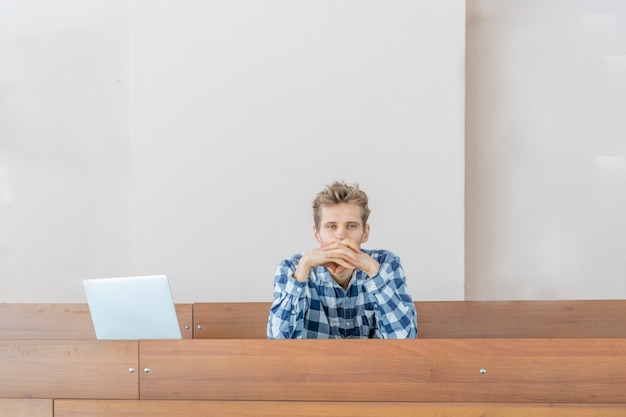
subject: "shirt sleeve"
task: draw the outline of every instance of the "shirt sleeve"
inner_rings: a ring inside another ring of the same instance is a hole
[[[365,286],[371,301],[375,307],[375,316],[378,327],[375,337],[393,339],[417,338],[417,316],[414,303],[406,288],[406,277],[399,258],[394,254],[387,252],[383,259],[378,259],[381,266],[377,274],[366,280]]]
[[[267,333],[268,339],[290,339],[303,338],[304,334],[304,316],[306,308],[306,293],[307,285],[298,281],[292,277],[300,257],[296,258],[283,260],[277,269],[274,279],[273,299],[268,320]]]

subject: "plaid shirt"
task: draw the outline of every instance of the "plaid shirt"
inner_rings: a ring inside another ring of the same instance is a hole
[[[355,270],[346,291],[337,284],[324,266],[313,267],[306,283],[297,282],[292,276],[303,253],[283,260],[276,271],[274,282],[273,300],[268,321],[267,333],[269,339],[309,338],[415,338],[417,334],[417,318],[415,306],[406,289],[406,278],[398,257],[389,251],[360,249],[381,264],[378,274],[369,279],[364,271]]]

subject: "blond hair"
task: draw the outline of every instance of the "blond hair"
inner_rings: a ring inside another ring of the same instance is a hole
[[[312,204],[313,210],[314,223],[317,230],[320,230],[321,216],[321,207],[343,203],[355,204],[360,207],[362,223],[366,226],[370,211],[368,204],[368,198],[365,192],[360,190],[358,184],[349,185],[341,181],[336,181],[331,184],[327,185],[325,189],[318,193]]]

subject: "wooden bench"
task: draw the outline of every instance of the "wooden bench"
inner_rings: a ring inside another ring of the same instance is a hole
[[[88,305],[84,303],[0,303],[0,339],[63,339],[67,340],[84,339],[96,339]],[[189,339],[193,337],[193,304],[176,304],[176,309],[183,339]]]
[[[562,301],[431,301],[415,302],[418,315],[418,338],[626,338],[626,300],[564,300]],[[194,339],[262,339],[267,337],[266,328],[270,306],[270,302],[243,302],[239,303],[194,303]]]

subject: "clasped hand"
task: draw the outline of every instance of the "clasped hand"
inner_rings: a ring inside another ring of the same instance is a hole
[[[356,269],[365,271],[371,277],[377,273],[379,266],[378,262],[365,253],[361,251],[359,244],[348,238],[343,239],[333,239],[322,243],[319,248],[312,249],[304,255],[303,260],[308,264],[309,268],[322,265],[327,267],[333,275],[337,276],[347,270],[352,270]]]

